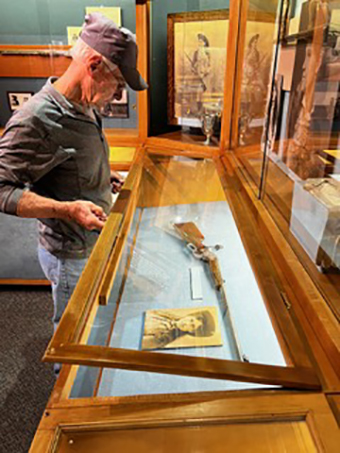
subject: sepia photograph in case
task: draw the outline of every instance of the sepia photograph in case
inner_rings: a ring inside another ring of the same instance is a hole
[[[218,11],[172,14],[168,15],[168,123],[197,127],[201,127],[203,114],[207,109],[216,111],[216,115],[221,114],[224,88],[224,73],[226,61],[226,48],[229,20],[228,10],[216,10]]]
[[[218,324],[217,312],[215,307],[195,307],[197,308],[148,310],[145,314],[143,335],[142,342],[142,350],[178,348],[187,348],[207,346],[221,346],[222,342],[220,330]]]

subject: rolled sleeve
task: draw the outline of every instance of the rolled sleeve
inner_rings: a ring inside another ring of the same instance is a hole
[[[12,215],[17,215],[17,207],[20,199],[25,190],[24,189],[4,187],[2,191],[1,184],[0,185],[0,211]]]

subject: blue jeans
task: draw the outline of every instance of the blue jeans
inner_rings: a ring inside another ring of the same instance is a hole
[[[39,246],[38,251],[39,260],[44,273],[47,279],[51,282],[52,288],[52,294],[54,305],[54,313],[53,317],[54,329],[55,331],[69,300],[75,288],[79,278],[85,266],[87,259],[70,259],[58,258],[47,251],[47,250]]]

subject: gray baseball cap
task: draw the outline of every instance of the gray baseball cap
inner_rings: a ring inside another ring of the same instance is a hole
[[[110,62],[116,64],[119,68],[124,79],[131,88],[136,91],[140,91],[148,88],[148,86],[139,73],[137,69],[137,61],[138,49],[135,35],[129,30],[123,27],[119,27],[111,20],[99,13],[91,13],[85,17],[85,21],[80,35],[80,39],[93,49],[102,55]]]

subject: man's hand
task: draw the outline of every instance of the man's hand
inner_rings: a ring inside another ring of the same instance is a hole
[[[121,189],[124,183],[124,178],[117,172],[113,170],[111,170],[110,183],[111,181],[111,189],[114,194],[120,192]]]
[[[85,228],[89,230],[99,229],[101,230],[104,226],[107,216],[101,207],[98,206],[91,202],[79,200],[80,201],[68,202],[66,204],[66,218],[69,220],[73,220]]]

